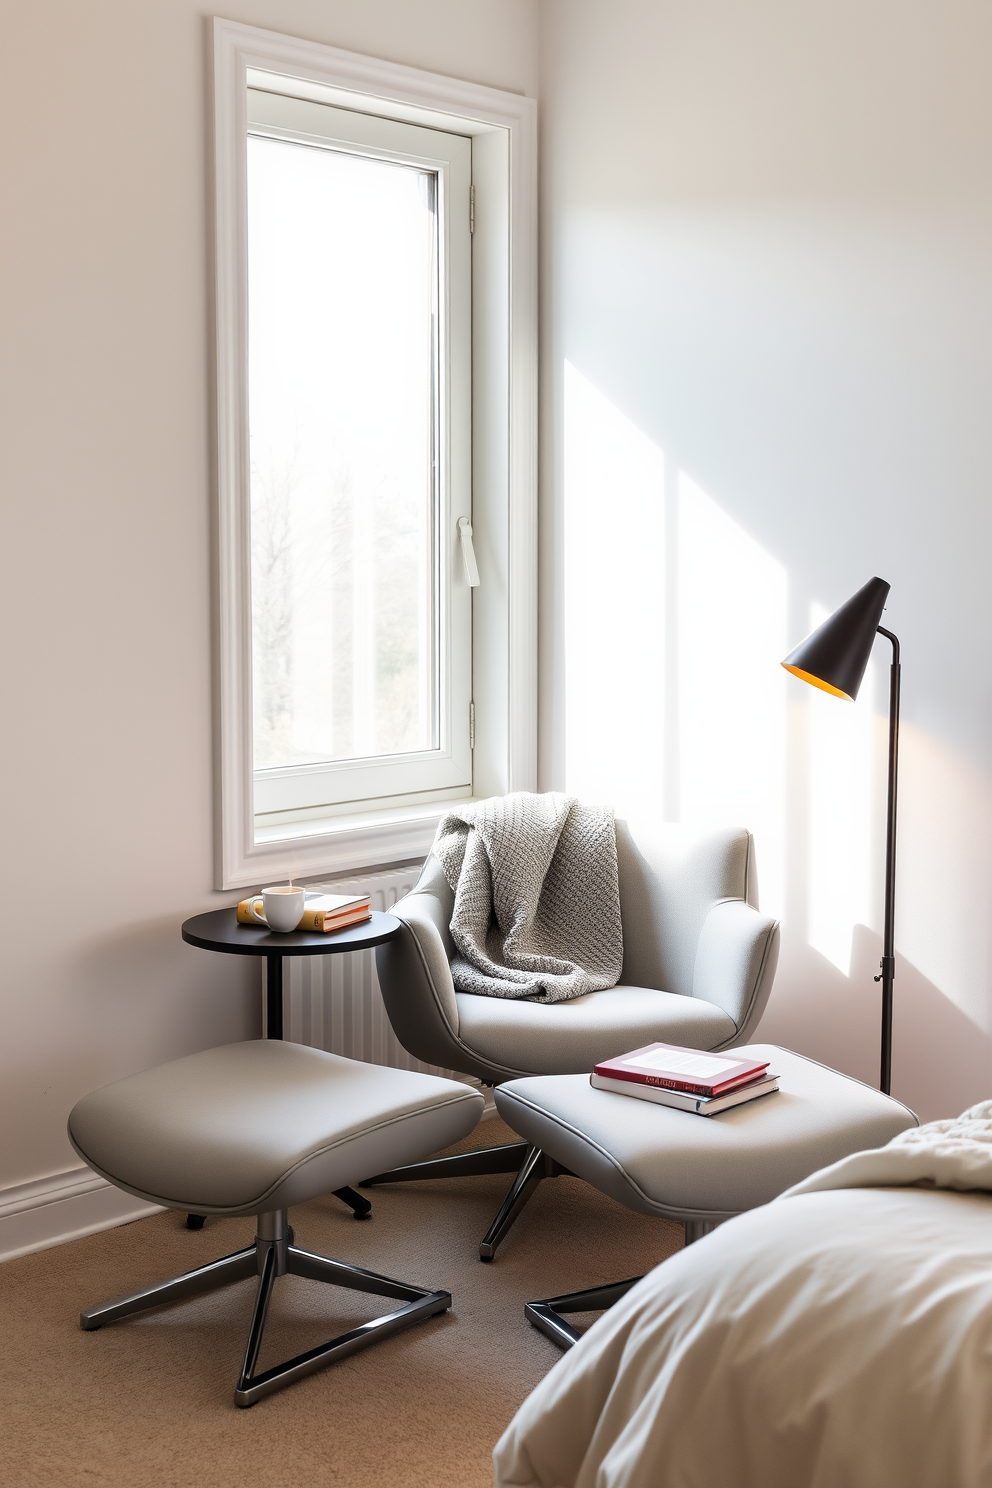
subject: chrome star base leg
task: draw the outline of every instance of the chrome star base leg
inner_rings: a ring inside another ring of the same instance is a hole
[[[285,1209],[259,1215],[255,1245],[197,1269],[85,1311],[80,1316],[80,1328],[91,1331],[146,1309],[204,1293],[257,1274],[259,1281],[244,1360],[235,1391],[235,1404],[246,1408],[267,1395],[422,1320],[448,1310],[452,1296],[447,1291],[431,1291],[406,1284],[365,1269],[313,1254],[296,1247]],[[404,1305],[259,1374],[255,1374],[268,1308],[276,1279],[289,1273],[337,1286],[400,1300]]]
[[[516,1177],[507,1196],[480,1245],[480,1260],[492,1261],[497,1248],[543,1178],[558,1176],[572,1176],[569,1171],[535,1147],[523,1141],[417,1163],[377,1175],[359,1184],[363,1188],[382,1183],[496,1174],[514,1172]]]
[[[356,1220],[363,1220],[371,1217],[372,1203],[350,1187],[346,1187],[333,1191],[334,1196],[351,1209]]]
[[[560,1315],[564,1313],[578,1313],[605,1310],[621,1299],[642,1277],[635,1277],[624,1281],[525,1304],[524,1312],[527,1320],[559,1347],[566,1350],[572,1347],[582,1336]],[[690,1245],[715,1229],[715,1221],[685,1220],[685,1245]]]
[[[360,1183],[360,1188],[367,1188],[377,1184],[427,1179],[485,1175],[516,1172],[530,1149],[523,1141],[419,1162],[375,1175]]]
[[[528,1146],[525,1152],[516,1177],[502,1205],[479,1247],[480,1259],[488,1262],[495,1258],[496,1251],[508,1231],[543,1179],[559,1176],[574,1176],[570,1171],[535,1146]]]
[[[635,1277],[624,1281],[525,1304],[524,1313],[527,1320],[560,1348],[566,1350],[578,1342],[581,1335],[560,1314],[599,1311],[608,1308],[623,1297],[642,1277]]]

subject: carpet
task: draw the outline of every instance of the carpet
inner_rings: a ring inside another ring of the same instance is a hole
[[[277,1393],[244,1412],[232,1404],[256,1285],[251,1280],[87,1334],[77,1328],[80,1309],[237,1250],[253,1239],[253,1219],[209,1219],[201,1233],[186,1230],[182,1214],[165,1213],[12,1261],[0,1267],[0,1322],[2,1337],[0,1450],[4,1488],[231,1488],[255,1482],[385,1488],[490,1488],[492,1448],[521,1401],[561,1355],[522,1318],[524,1301],[638,1275],[682,1245],[681,1225],[634,1214],[574,1178],[545,1180],[491,1264],[479,1263],[476,1247],[510,1184],[508,1175],[394,1185],[369,1191],[374,1217],[359,1223],[333,1196],[312,1201],[290,1212],[299,1245],[453,1295],[452,1310]],[[259,1368],[302,1351],[396,1304],[297,1278],[283,1278],[276,1285]],[[513,1134],[497,1119],[489,1119],[453,1151],[513,1140]]]

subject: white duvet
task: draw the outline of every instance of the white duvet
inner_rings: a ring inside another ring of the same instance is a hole
[[[876,1152],[857,1154],[813,1176],[771,1204],[732,1221],[655,1269],[594,1325],[526,1400],[493,1453],[497,1488],[821,1488],[992,1488],[992,1193],[992,1135],[992,1102],[956,1120],[909,1131]]]

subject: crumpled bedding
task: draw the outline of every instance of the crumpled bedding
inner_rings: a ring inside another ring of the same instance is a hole
[[[496,1488],[986,1488],[992,1487],[992,1106],[989,1101],[955,1119],[904,1132],[885,1148],[854,1155],[812,1176],[769,1205],[739,1217],[657,1267],[592,1327],[526,1400],[494,1451]]]
[[[781,1195],[782,1199],[802,1193],[843,1188],[924,1185],[941,1189],[964,1191],[975,1190],[992,1191],[992,1100],[973,1106],[957,1117],[929,1123],[903,1131],[884,1147],[853,1154],[819,1171]]]

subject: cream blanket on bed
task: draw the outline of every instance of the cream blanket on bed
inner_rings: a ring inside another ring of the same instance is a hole
[[[984,1102],[959,1118],[903,1133],[887,1147],[848,1158],[805,1181],[771,1204],[735,1219],[658,1267],[596,1323],[526,1400],[494,1452],[496,1488],[988,1488],[992,1486],[992,1104]]]
[[[959,1117],[930,1123],[901,1133],[884,1147],[853,1154],[814,1174],[779,1197],[784,1198],[803,1193],[844,1188],[924,1186],[960,1191],[977,1190],[992,1191],[992,1100],[972,1106]]]
[[[461,991],[503,998],[525,998],[553,1004],[617,984],[623,955],[615,827],[612,813],[558,793],[515,793],[447,813],[440,822],[432,850],[455,894],[450,929],[458,954],[450,965],[455,986]]]

